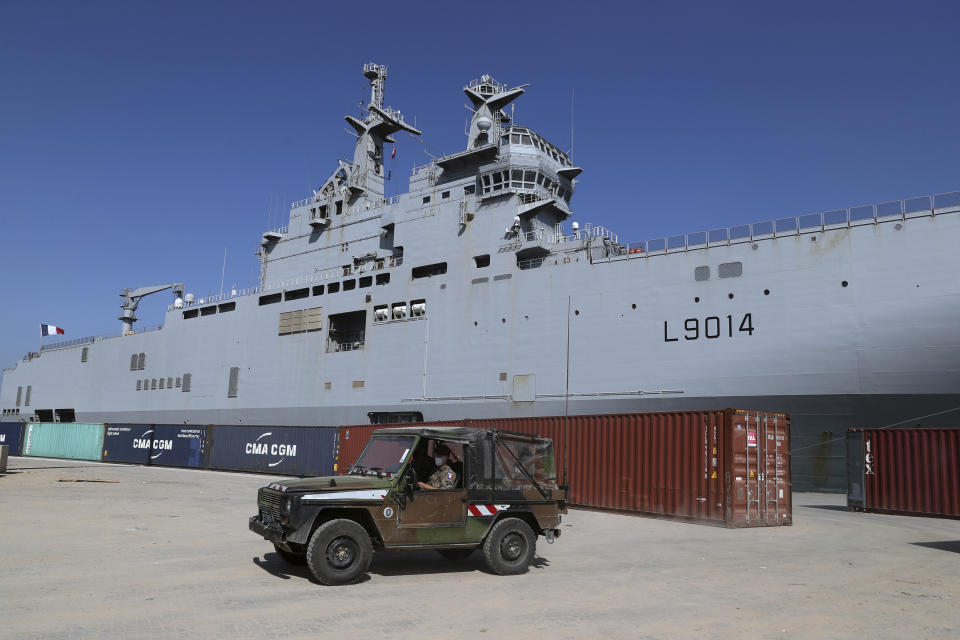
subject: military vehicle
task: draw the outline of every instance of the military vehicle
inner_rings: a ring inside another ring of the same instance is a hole
[[[258,490],[258,513],[249,519],[249,528],[272,543],[280,557],[292,564],[307,564],[314,577],[324,585],[352,584],[366,574],[374,551],[434,549],[453,562],[480,549],[491,572],[501,575],[524,573],[535,555],[537,537],[542,535],[551,544],[560,533],[561,514],[566,513],[566,490],[557,484],[552,440],[492,429],[413,427],[378,429],[346,476],[310,478],[274,482]],[[417,486],[433,472],[433,452],[442,443],[452,451],[447,464],[453,472],[454,487],[446,489],[422,489]]]

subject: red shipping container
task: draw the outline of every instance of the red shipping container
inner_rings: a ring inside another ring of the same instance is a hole
[[[853,510],[914,515],[960,518],[960,428],[902,428],[898,429],[848,429],[847,434],[848,478],[848,509]]]
[[[492,428],[533,434],[554,440],[559,479],[569,484],[568,502],[575,506],[674,517],[736,527],[792,524],[792,498],[790,482],[789,417],[784,414],[729,409],[721,411],[699,411],[490,419],[472,419],[447,423],[477,428]],[[341,427],[341,474],[354,461],[377,426]]]

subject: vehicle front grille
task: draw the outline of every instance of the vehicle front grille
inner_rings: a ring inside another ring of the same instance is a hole
[[[274,489],[264,488],[259,490],[258,505],[262,513],[270,515],[275,519],[279,518],[281,506],[282,494]]]

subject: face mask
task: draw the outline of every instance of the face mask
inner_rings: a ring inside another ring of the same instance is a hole
[[[441,466],[445,460],[447,458],[443,457],[434,457],[435,462],[437,466]]]

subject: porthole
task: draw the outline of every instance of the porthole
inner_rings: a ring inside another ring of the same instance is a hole
[[[733,299],[734,298],[734,294],[732,293],[728,293],[728,297],[729,299]]]
[[[636,309],[636,303],[634,303],[631,305],[632,309]]]
[[[477,321],[473,321],[475,322],[473,323],[475,327],[478,326],[478,322]]]
[[[506,321],[506,320],[507,319],[503,318],[501,320],[504,325]]]
[[[841,282],[841,286],[845,288],[848,286],[848,281],[845,280]]]
[[[764,295],[767,296],[770,294],[770,290],[768,289],[764,289]]]
[[[899,231],[903,229],[903,225],[901,223],[897,223],[896,225],[895,223],[895,230]]]
[[[694,300],[695,303],[699,303],[700,299],[699,297],[695,297]]]
[[[579,316],[578,315],[580,314],[579,310],[575,310],[575,315]]]

